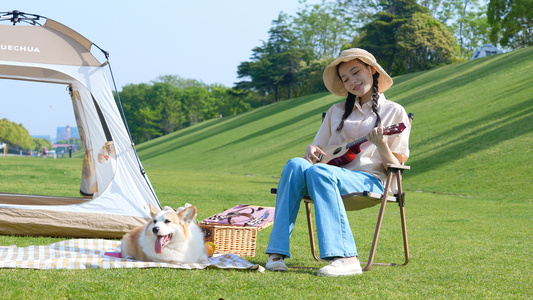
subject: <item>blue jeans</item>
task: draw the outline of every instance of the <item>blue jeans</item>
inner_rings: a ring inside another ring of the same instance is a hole
[[[314,202],[318,242],[322,259],[331,259],[335,257],[348,257],[357,256],[357,249],[342,200],[341,195],[353,192],[369,191],[383,194],[384,187],[380,180],[376,177],[367,173],[349,170],[324,164],[313,164],[302,158],[293,158],[285,165],[278,185],[275,214],[273,226],[266,252],[268,254],[280,254],[290,258],[289,241],[293,231],[301,200],[304,195],[308,194]]]

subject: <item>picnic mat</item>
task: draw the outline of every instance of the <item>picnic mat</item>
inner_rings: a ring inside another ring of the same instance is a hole
[[[263,267],[259,265],[251,263],[237,255],[233,254],[223,254],[218,256],[210,257],[208,264],[190,263],[181,263],[175,264],[155,262],[146,262],[124,259],[120,257],[120,241],[100,239],[72,239],[44,246],[38,246],[18,247],[14,246],[0,247],[0,268],[56,269],[87,269],[134,268],[156,268],[160,267],[186,269],[204,269],[208,267],[224,269],[242,269],[264,271]]]

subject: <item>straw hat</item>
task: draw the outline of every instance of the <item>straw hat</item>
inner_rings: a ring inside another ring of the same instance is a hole
[[[337,70],[337,66],[341,63],[357,59],[368,65],[373,66],[380,75],[378,79],[378,88],[380,93],[382,93],[392,86],[393,80],[377,62],[374,56],[366,50],[358,48],[351,48],[341,52],[340,56],[327,66],[323,74],[323,81],[328,90],[332,93],[339,96],[347,96],[348,92],[345,88],[343,83],[339,77]]]

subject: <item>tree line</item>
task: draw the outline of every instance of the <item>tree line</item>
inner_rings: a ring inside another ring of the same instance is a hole
[[[11,146],[19,149],[32,150],[41,152],[45,146],[48,149],[52,149],[52,145],[51,142],[45,139],[37,138],[32,138],[27,129],[21,124],[17,124],[8,120],[5,118],[0,120],[0,142],[5,143]]]
[[[533,19],[532,0],[433,0],[324,0],[319,4],[310,4],[305,0],[300,0],[300,9],[294,17],[281,12],[272,23],[268,39],[253,49],[249,60],[240,63],[237,67],[238,82],[230,88],[219,85],[208,85],[193,79],[185,79],[175,75],[162,76],[149,83],[125,85],[120,93],[130,130],[136,142],[143,142],[211,118],[234,115],[256,107],[282,100],[326,91],[322,81],[322,73],[327,64],[344,49],[355,47],[367,49],[376,56],[379,63],[393,76],[430,69],[455,62],[470,59],[476,50],[489,42],[509,50],[530,46],[533,41]]]
[[[193,125],[202,121],[219,117],[235,115],[263,105],[262,100],[256,93],[240,89],[228,88],[218,84],[208,85],[198,80],[182,78],[176,75],[164,75],[149,83],[131,84],[124,86],[119,94],[130,131],[135,142],[140,143],[175,131],[179,129]]]

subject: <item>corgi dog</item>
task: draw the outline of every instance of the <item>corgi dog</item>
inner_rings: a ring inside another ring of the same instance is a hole
[[[171,208],[166,206],[164,210],[159,211],[151,205],[151,219],[146,225],[135,228],[124,236],[121,241],[121,254],[123,258],[145,261],[173,263],[207,263],[208,261],[206,248],[204,244],[204,234],[198,225],[194,221],[198,209],[194,206],[188,205],[175,211]]]

